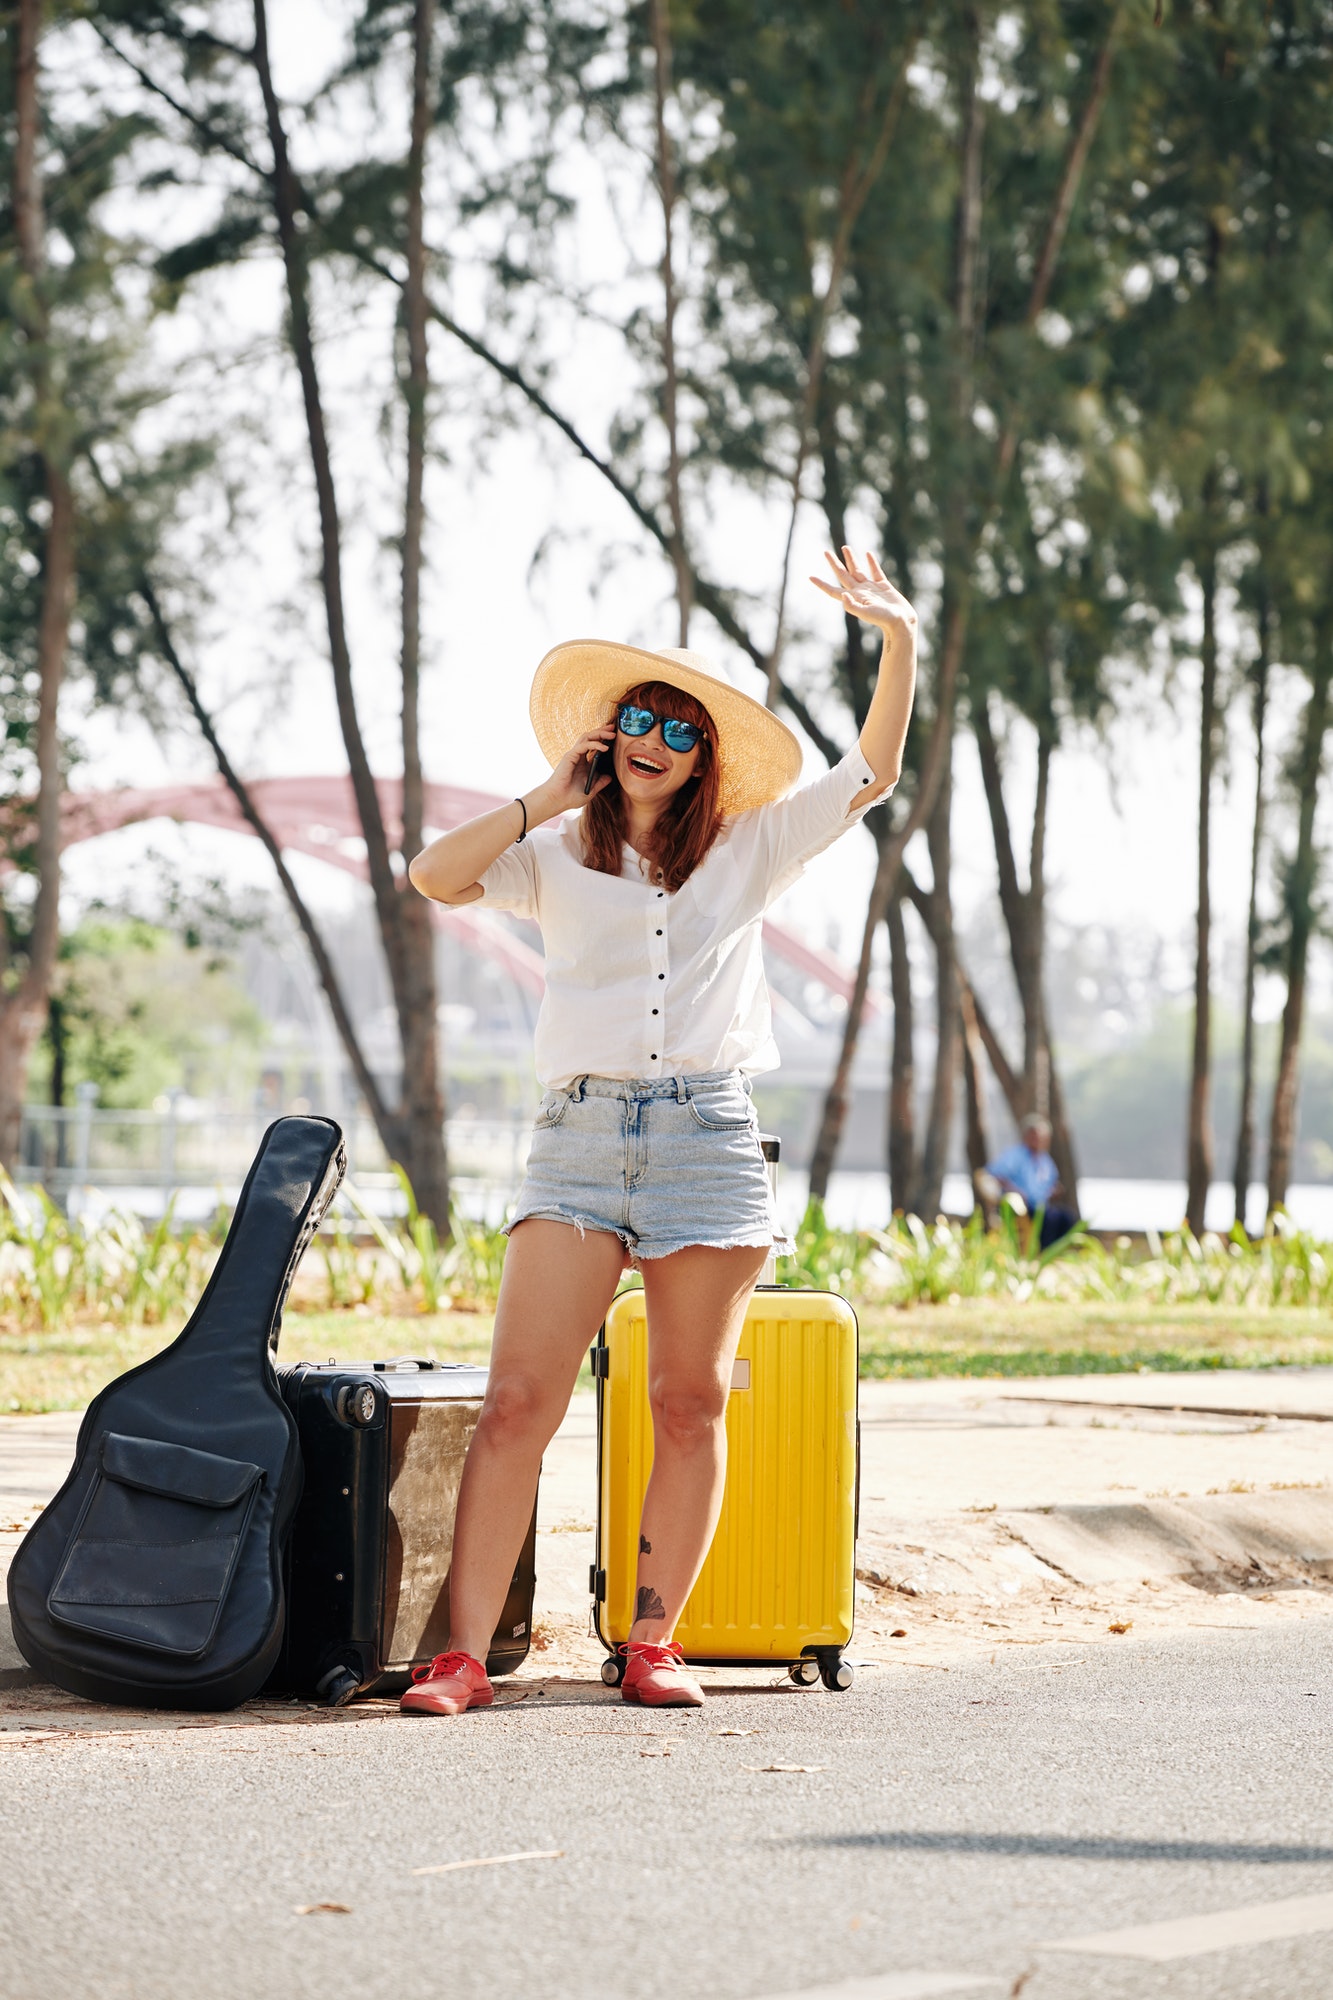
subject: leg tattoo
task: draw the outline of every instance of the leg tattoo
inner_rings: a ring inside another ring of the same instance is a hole
[[[664,1619],[664,1604],[652,1586],[646,1584],[638,1587],[636,1603],[636,1620],[657,1619]]]
[[[646,1554],[652,1552],[651,1544],[644,1535],[640,1532],[639,1543],[639,1549],[640,1553]]]

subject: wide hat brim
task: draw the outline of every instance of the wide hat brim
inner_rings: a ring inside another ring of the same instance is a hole
[[[556,646],[542,660],[533,679],[529,713],[541,749],[553,768],[577,739],[611,719],[617,703],[630,688],[647,681],[662,681],[691,695],[707,709],[717,732],[721,778],[720,807],[728,815],[743,813],[784,796],[800,777],[803,760],[799,739],[772,712],[722,679],[705,657],[687,649],[646,650],[623,644],[596,640],[575,640]]]

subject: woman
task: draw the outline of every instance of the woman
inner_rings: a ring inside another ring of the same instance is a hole
[[[622,1684],[624,1699],[659,1707],[703,1702],[671,1636],[712,1541],[723,1497],[727,1392],[746,1307],[777,1232],[747,1078],[776,1064],[761,957],[761,914],[807,864],[896,784],[914,691],[916,614],[870,555],[860,566],[846,547],[823,590],[885,635],[877,683],[857,747],[817,782],[784,798],[801,770],[800,745],[776,716],[717,678],[695,654],[574,641],[549,653],[535,676],[530,714],[553,775],[526,795],[439,838],[414,859],[409,876],[422,894],[454,906],[480,902],[536,919],[544,935],[547,983],[536,1035],[536,1069],[545,1090],[504,1266],[485,1401],[463,1470],[451,1567],[451,1644],[403,1696],[404,1709],[452,1715],[493,1701],[484,1662],[527,1528],[543,1451],[563,1417],[585,1352],[631,1259],[643,1271],[655,1457],[642,1513],[636,1606]]]

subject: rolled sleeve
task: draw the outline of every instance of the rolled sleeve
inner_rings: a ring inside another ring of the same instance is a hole
[[[827,773],[783,800],[759,810],[765,820],[763,846],[768,877],[768,900],[773,900],[799,878],[808,862],[861,820],[868,808],[889,798],[894,786],[880,786],[858,743]]]
[[[537,919],[538,909],[536,853],[531,838],[507,848],[479,877],[483,893],[481,906],[510,912],[521,917]]]

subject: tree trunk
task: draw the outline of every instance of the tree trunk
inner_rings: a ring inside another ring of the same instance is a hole
[[[976,1024],[979,1040],[1016,1124],[1020,1123],[1025,1111],[1021,1077],[1012,1068],[999,1041],[997,1033],[979,996],[967,978],[955,952],[955,963],[961,991],[966,988],[970,1010]]]
[[[320,523],[321,583],[338,715],[367,855],[367,867],[398,1020],[403,1063],[399,1105],[392,1115],[393,1154],[407,1170],[421,1207],[443,1235],[448,1233],[448,1181],[438,1079],[437,1017],[433,934],[412,890],[397,886],[389,841],[359,723],[343,604],[341,529],[311,323],[307,255],[299,215],[304,202],[293,169],[269,57],[266,0],[253,0],[255,35],[251,56],[263,101],[273,166],[267,183],[282,251],[288,308],[288,334],[300,382]]]
[[[996,858],[1000,901],[1023,1018],[1023,1078],[1025,1111],[1047,1112],[1042,1027],[1042,969],[1044,914],[1043,872],[1045,812],[1050,750],[1049,735],[1043,734],[1040,742],[1037,797],[1032,827],[1030,885],[1026,893],[1020,885],[1003,783],[999,747],[994,734],[987,699],[982,694],[973,702],[973,723]]]
[[[1078,1189],[1079,1176],[1075,1146],[1069,1124],[1062,1083],[1050,1043],[1049,1024],[1043,1015],[1043,1035],[1047,1052],[1048,1116],[1052,1128],[1051,1153],[1059,1173],[1064,1205],[1076,1216],[1080,1213]]]
[[[1266,728],[1270,667],[1270,620],[1266,581],[1261,571],[1258,622],[1259,649],[1254,671],[1252,708],[1256,763],[1242,1012],[1239,1105],[1233,1184],[1235,1222],[1245,1229],[1249,1186],[1253,1177],[1255,1124],[1255,1030],[1254,1009],[1259,937],[1258,902],[1259,876],[1263,849]]]
[[[1017,1120],[1033,1111],[1049,1119],[1052,1127],[1051,1147],[1070,1206],[1078,1211],[1077,1181],[1073,1171],[1074,1151],[1051,1047],[1044,978],[1045,914],[1044,862],[1053,738],[1051,729],[1039,726],[1037,778],[1029,846],[1028,887],[1025,891],[1019,883],[1010,821],[1004,796],[1002,763],[985,696],[974,701],[973,721],[996,858],[1000,900],[1023,1018],[1024,1049],[1021,1076],[1021,1108],[1014,1113]]]
[[[692,571],[687,552],[681,482],[681,461],[678,414],[678,377],[675,340],[677,303],[674,257],[674,231],[676,204],[676,174],[670,137],[666,122],[666,108],[671,92],[672,50],[667,0],[649,0],[649,25],[654,57],[655,166],[663,224],[663,252],[660,266],[663,295],[662,355],[662,414],[667,437],[667,495],[670,524],[670,552],[675,580],[678,613],[679,647],[688,647],[693,594]]]
[[[907,1212],[916,1175],[914,1033],[912,978],[901,896],[896,894],[889,902],[885,920],[889,938],[893,1022],[888,1111],[887,1150],[892,1210],[901,1213]]]
[[[65,1108],[67,1092],[68,1035],[64,1002],[54,993],[48,1001],[47,1033],[51,1051],[50,1103],[57,1108]]]
[[[903,823],[884,837],[869,897],[859,960],[837,1065],[825,1099],[810,1171],[810,1194],[823,1201],[844,1126],[851,1075],[858,1044],[870,974],[874,936],[896,885],[905,847],[932,811],[951,756],[955,692],[966,630],[966,609],[959,605],[947,621],[937,687],[939,702],[922,766],[917,795]]]
[[[35,442],[42,468],[48,506],[38,636],[36,856],[38,888],[26,944],[26,962],[12,989],[0,999],[0,1164],[16,1166],[30,1059],[45,1022],[59,939],[61,769],[57,721],[74,593],[74,502],[58,441],[59,413],[53,409],[47,357],[50,329],[41,180],[37,157],[40,0],[18,0],[14,73],[15,141],[12,174],[14,225],[23,277],[19,305],[32,383]]]
[[[406,272],[403,299],[408,365],[403,387],[407,418],[406,480],[402,561],[402,694],[403,816],[401,854],[405,864],[424,847],[424,791],[419,722],[422,556],[429,380],[424,223],[425,158],[433,111],[432,62],[436,0],[415,0],[413,19],[413,97],[407,183]],[[427,902],[408,887],[397,892],[402,958],[399,1009],[404,1074],[399,1110],[400,1146],[420,1207],[441,1227],[448,1227],[449,1183],[444,1135],[446,1110],[441,1065],[434,931]]]
[[[1287,954],[1287,997],[1283,1012],[1278,1064],[1270,1124],[1267,1203],[1269,1214],[1286,1203],[1295,1143],[1299,1057],[1306,989],[1308,948],[1316,917],[1314,901],[1318,869],[1315,823],[1325,735],[1329,724],[1330,678],[1333,674],[1333,629],[1325,626],[1318,635],[1311,691],[1305,714],[1295,774],[1299,799],[1297,847],[1286,885],[1290,929]]]
[[[935,1006],[937,1039],[931,1099],[913,1208],[922,1218],[931,1219],[939,1212],[953,1116],[955,1080],[958,1070],[960,1021],[951,900],[951,775],[946,773],[927,830],[933,877],[931,900],[933,915],[932,933],[937,961]]]
[[[993,1154],[986,1123],[983,1084],[983,1048],[971,987],[960,978],[955,978],[958,992],[966,1106],[966,1147],[975,1205],[987,1209],[979,1188],[979,1178]]]
[[[832,549],[840,549],[848,542],[847,497],[837,434],[837,409],[826,392],[820,398],[816,413],[823,485],[822,504]],[[863,725],[874,692],[874,668],[880,655],[867,642],[867,629],[855,614],[844,610],[844,678],[848,702],[857,730]],[[905,564],[897,579],[903,583],[907,573]]]
[[[1211,789],[1216,749],[1217,720],[1216,557],[1210,548],[1199,569],[1203,595],[1202,682],[1200,708],[1198,820],[1197,825],[1197,879],[1195,1008],[1188,1123],[1186,1224],[1196,1237],[1203,1232],[1206,1198],[1211,1180],[1213,1159],[1210,1108],[1211,979],[1210,974],[1211,921],[1210,886]]]

